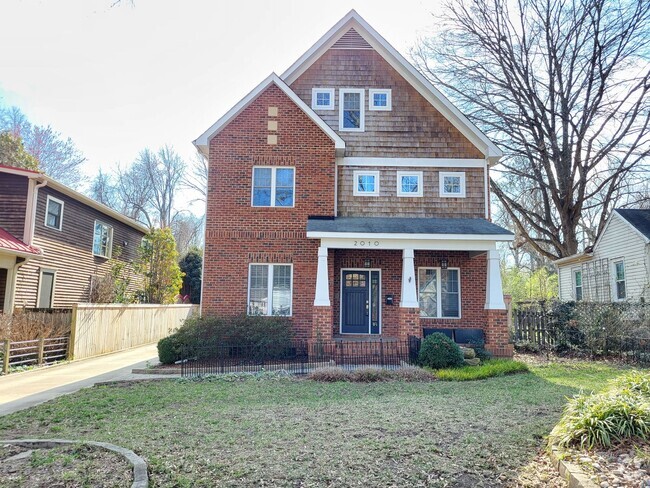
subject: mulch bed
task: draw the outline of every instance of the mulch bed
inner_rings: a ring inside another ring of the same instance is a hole
[[[132,465],[123,457],[115,453],[81,444],[76,445],[34,449],[10,445],[0,446],[0,486],[7,488],[31,487],[46,488],[75,488],[80,487],[115,488],[130,487],[133,481]]]

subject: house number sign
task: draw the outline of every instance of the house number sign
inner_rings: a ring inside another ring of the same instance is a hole
[[[378,240],[354,240],[354,247],[379,247],[380,245],[380,241]]]

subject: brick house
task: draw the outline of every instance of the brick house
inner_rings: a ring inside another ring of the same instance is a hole
[[[469,329],[482,329],[488,349],[499,355],[511,355],[496,242],[513,240],[511,233],[490,222],[488,185],[489,167],[500,159],[501,151],[355,12],[351,11],[281,76],[270,75],[193,143],[209,161],[209,172],[202,299],[202,314],[236,315],[241,313],[290,316],[297,336],[302,339],[389,338],[421,337],[425,330],[442,329],[459,340]]]

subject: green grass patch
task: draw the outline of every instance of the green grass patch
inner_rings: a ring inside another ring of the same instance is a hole
[[[457,368],[440,369],[432,372],[437,379],[444,381],[468,381],[479,380],[519,373],[529,372],[528,366],[521,362],[508,359],[490,359],[476,366],[464,366]]]

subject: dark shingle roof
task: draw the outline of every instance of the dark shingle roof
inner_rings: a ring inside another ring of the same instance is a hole
[[[496,235],[511,236],[511,232],[484,219],[476,218],[413,218],[351,217],[321,218],[313,217],[308,219],[307,232],[369,233],[406,234],[458,234],[481,235]]]
[[[650,209],[614,209],[618,213],[633,226],[647,238],[650,239]]]

